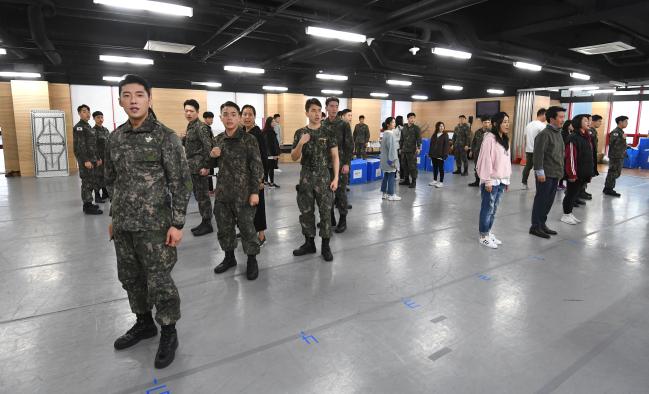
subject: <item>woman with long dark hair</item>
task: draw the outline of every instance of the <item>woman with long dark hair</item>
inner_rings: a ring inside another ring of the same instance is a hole
[[[492,118],[492,128],[490,132],[485,134],[480,150],[477,165],[477,172],[480,179],[481,194],[482,200],[479,218],[479,230],[480,234],[479,243],[486,247],[495,249],[502,243],[491,231],[495,219],[495,215],[503,194],[508,188],[512,171],[511,166],[511,159],[509,143],[509,118],[507,113],[499,112]]]
[[[571,120],[566,120],[563,125],[562,127],[561,134],[565,145],[566,143],[567,145],[570,134],[574,131]],[[567,179],[564,172],[564,176],[559,182],[558,189],[561,190],[565,190],[566,188],[565,182]]]
[[[443,187],[444,175],[444,161],[447,159],[450,147],[450,143],[448,135],[443,122],[440,121],[435,124],[435,129],[431,137],[430,143],[429,156],[431,159],[433,166],[433,170],[434,180],[428,185],[439,188]],[[440,178],[438,183],[438,173]]]
[[[393,117],[388,117],[385,122],[386,128],[384,131],[384,135],[381,141],[380,164],[384,175],[381,187],[382,199],[392,201],[399,201],[402,199],[395,192],[395,183],[396,173],[399,163],[397,151],[398,144],[394,134],[395,121]]]
[[[568,181],[567,188],[563,201],[563,209],[564,213],[561,219],[563,223],[574,225],[582,222],[572,214],[573,208],[581,192],[594,175],[593,139],[589,129],[590,123],[587,115],[577,115],[572,120],[572,124],[574,131],[568,138],[565,150],[565,173]]]
[[[264,182],[275,189],[281,187],[274,182],[274,170],[278,168],[278,160],[280,153],[280,148],[275,129],[275,121],[273,117],[268,117],[265,122],[264,128],[262,131],[262,135],[265,139],[268,153],[268,157],[262,157],[262,161],[266,162],[265,169]]]
[[[255,124],[256,112],[255,108],[251,105],[244,105],[242,108],[242,121],[245,131],[253,135],[256,139],[259,146],[262,163],[266,162],[262,159],[268,157],[268,153],[266,147],[266,143],[258,126]],[[258,238],[260,246],[266,242],[265,231],[267,228],[265,210],[264,185],[262,181],[259,188],[259,203],[256,210],[254,221],[255,228],[258,234]]]

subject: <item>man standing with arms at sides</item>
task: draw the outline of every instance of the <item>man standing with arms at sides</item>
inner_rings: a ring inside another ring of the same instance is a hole
[[[474,166],[475,182],[474,182],[467,185],[473,187],[478,187],[480,184],[480,180],[477,173],[477,166],[480,150],[484,137],[485,133],[490,132],[492,126],[491,124],[491,120],[489,116],[485,115],[481,116],[482,128],[476,131],[471,143],[471,154],[474,161]]]
[[[203,113],[203,119],[207,128],[209,132],[209,138],[212,142],[214,135],[213,137],[213,132],[211,127],[213,123],[214,119],[214,115],[211,111],[207,111]],[[213,179],[214,173],[215,161],[212,157],[211,161],[210,159],[208,183],[209,196],[214,196],[213,190],[214,184]]]
[[[95,132],[97,140],[97,158],[96,179],[95,200],[98,202],[102,202],[110,197],[106,188],[104,176],[104,166],[106,145],[110,132],[106,127],[103,127],[104,118],[103,113],[99,111],[95,111],[92,115],[95,122],[93,128]]]
[[[593,177],[598,176],[599,174],[597,166],[598,160],[598,154],[599,150],[598,145],[598,133],[597,129],[602,126],[602,116],[598,115],[592,115],[592,118],[589,114],[590,126],[589,131],[591,136],[593,151],[593,160],[594,166],[593,173]],[[592,195],[586,191],[588,185],[585,184],[578,197],[586,200],[592,200]]]
[[[527,181],[528,181],[530,171],[532,170],[534,163],[533,157],[535,137],[543,130],[546,128],[546,108],[542,108],[537,111],[537,119],[527,124],[525,128],[524,139],[525,137],[525,148],[526,162],[522,176],[522,189],[528,189]]]
[[[460,174],[463,176],[468,176],[468,160],[467,155],[469,148],[469,143],[471,132],[470,127],[467,122],[467,119],[465,115],[459,115],[459,124],[455,127],[452,142],[453,142],[455,158],[457,170],[452,174]],[[462,170],[462,166],[464,166],[464,170]]]
[[[407,124],[403,126],[400,139],[400,149],[404,159],[403,167],[405,171],[404,177],[404,181],[400,182],[400,185],[409,185],[409,188],[415,188],[418,175],[417,162],[417,157],[421,150],[422,141],[420,128],[414,123],[416,118],[415,113],[409,113],[407,116]]]
[[[281,117],[280,114],[274,114],[273,117],[275,123],[274,128],[277,138],[279,144],[282,145],[281,127],[280,122]]]
[[[565,117],[565,109],[558,106],[552,106],[545,112],[548,123],[545,129],[535,137],[533,159],[536,178],[536,194],[534,200],[531,220],[532,224],[529,233],[539,237],[548,239],[552,235],[557,235],[556,231],[549,229],[546,224],[547,217],[552,207],[556,194],[558,182],[564,175],[565,145],[561,134],[561,130]]]
[[[88,123],[90,116],[90,109],[87,105],[83,104],[77,108],[80,119],[73,129],[73,140],[74,154],[77,160],[81,182],[81,195],[83,203],[83,213],[91,215],[98,215],[104,213],[98,206],[93,204],[93,192],[96,187],[96,171],[98,166],[103,166],[103,162],[97,158],[97,139],[95,131]],[[103,202],[103,200],[99,200],[96,202]]]
[[[336,144],[338,148],[340,165],[340,177],[337,190],[335,192],[335,203],[340,215],[335,233],[341,233],[347,229],[346,219],[348,212],[348,203],[346,189],[349,179],[349,174],[352,156],[353,156],[353,138],[350,124],[337,116],[339,104],[339,99],[335,97],[330,97],[326,99],[326,110],[329,117],[322,121],[322,126],[331,130],[336,138]]]
[[[339,161],[337,143],[337,139],[331,130],[321,124],[321,104],[318,99],[313,98],[306,100],[305,109],[309,124],[295,132],[291,157],[293,161],[300,160],[301,166],[299,183],[296,187],[297,191],[297,201],[300,212],[299,220],[306,242],[293,252],[293,256],[302,256],[307,254],[316,253],[315,238],[316,233],[315,204],[318,205],[320,220],[320,235],[322,239],[321,254],[325,261],[333,261],[333,256],[329,244],[331,233],[330,214],[333,202],[333,194],[339,186]],[[330,162],[332,166],[333,176],[328,166]]]
[[[228,101],[220,106],[221,120],[225,127],[225,132],[215,136],[214,147],[211,152],[211,156],[218,158],[219,171],[215,194],[214,212],[217,224],[217,234],[220,246],[225,253],[225,257],[221,264],[215,267],[214,272],[220,274],[237,265],[234,252],[237,245],[235,225],[239,228],[244,252],[247,256],[246,276],[248,280],[255,280],[258,276],[258,264],[256,257],[260,251],[260,247],[254,223],[254,219],[259,199],[259,191],[263,184],[264,167],[261,160],[260,151],[256,138],[251,134],[247,133],[241,124],[241,112],[239,107],[235,102]]]
[[[620,116],[615,119],[617,127],[609,133],[609,149],[608,153],[609,161],[609,166],[604,188],[603,193],[610,196],[619,197],[622,196],[614,190],[616,183],[616,179],[621,175],[624,159],[626,155],[627,145],[624,130],[628,125],[628,117],[624,116]]]
[[[364,115],[359,115],[359,123],[355,127],[353,133],[353,138],[355,145],[355,154],[357,158],[360,157],[363,159],[367,158],[366,148],[370,138],[370,133],[369,128],[367,124],[365,124],[365,119]]]
[[[178,291],[171,276],[171,272],[177,260],[177,247],[182,241],[186,210],[192,189],[191,177],[181,142],[176,133],[159,122],[150,107],[152,102],[151,87],[148,82],[139,76],[127,75],[119,84],[119,103],[129,117],[128,121],[117,128],[110,136],[106,151],[106,182],[110,193],[112,222],[109,226],[109,235],[115,242],[118,277],[127,293],[131,310],[138,317],[135,325],[113,343],[116,350],[122,350],[137,344],[140,340],[156,336],[158,331],[152,316],[152,307],[156,308],[155,320],[161,325],[161,337],[155,360],[155,368],[166,368],[174,359],[178,341],[175,324],[180,318],[180,300]]]
[[[210,153],[212,146],[211,132],[206,124],[200,121],[198,117],[199,103],[193,99],[188,99],[183,104],[185,117],[188,122],[185,138],[185,153],[192,177],[193,191],[194,196],[197,201],[202,220],[199,225],[191,229],[194,236],[201,236],[213,232],[213,228],[211,223],[212,215],[212,207],[209,195],[209,183],[211,180],[209,176],[210,158]]]

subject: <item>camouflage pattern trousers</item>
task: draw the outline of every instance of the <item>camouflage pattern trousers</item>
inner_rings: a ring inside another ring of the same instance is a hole
[[[106,185],[104,175],[104,166],[102,161],[102,165],[95,168],[95,190],[98,191],[102,189],[102,188],[106,188]]]
[[[605,183],[605,188],[610,189],[614,189],[616,185],[616,179],[621,175],[624,159],[609,159],[609,165],[608,172]]]
[[[93,191],[98,188],[97,183],[97,174],[98,170],[94,166],[97,164],[93,163],[93,168],[89,169],[85,168],[83,163],[79,163],[79,175],[81,179],[81,196],[83,203],[93,203]],[[103,171],[103,165],[101,168]]]
[[[118,277],[127,293],[132,313],[141,314],[151,311],[154,305],[156,309],[156,321],[161,325],[173,324],[180,319],[180,300],[178,291],[171,276],[171,272],[177,260],[177,252],[175,247],[170,247],[165,244],[167,230],[137,231],[133,232],[117,230],[113,233],[117,260]]]
[[[317,202],[320,219],[320,237],[328,240],[331,236],[331,210],[333,206],[334,194],[330,189],[330,181],[331,177],[328,169],[324,171],[313,171],[303,168],[300,175],[300,183],[296,186],[297,194],[297,202],[300,213],[299,219],[303,234],[307,237],[314,238],[316,233],[315,205]],[[339,184],[339,189],[344,187]]]
[[[212,206],[211,201],[209,195],[209,187],[211,180],[211,176],[202,176],[198,174],[193,174],[191,175],[193,187],[193,192],[194,196],[197,201],[201,218],[205,220],[211,220],[212,214]]]
[[[368,158],[367,157],[367,148],[365,143],[355,143],[355,153],[356,157],[361,157],[364,159]]]
[[[348,206],[347,187],[349,179],[349,174],[344,174],[340,173],[339,178],[338,187],[335,193],[334,205],[338,210],[341,215],[348,215]],[[351,172],[351,165],[350,170]]]
[[[214,206],[214,214],[216,219],[217,229],[217,236],[220,246],[223,251],[235,251],[237,244],[235,227],[238,227],[240,231],[243,249],[246,255],[258,255],[260,251],[259,243],[256,230],[254,224],[254,219],[256,212],[256,207],[253,207],[246,203],[242,205],[234,202],[229,202],[215,201]]]
[[[404,163],[402,167],[404,171],[404,179],[408,179],[409,176],[414,182],[418,177],[417,158],[417,152],[402,152]]]

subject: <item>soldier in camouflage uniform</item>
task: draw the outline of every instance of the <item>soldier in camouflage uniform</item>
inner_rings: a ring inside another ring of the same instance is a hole
[[[470,133],[471,135],[470,127],[467,122],[466,116],[462,115],[459,117],[460,123],[454,128],[454,134],[452,139],[457,170],[452,174],[460,174],[463,176],[468,176],[468,164],[467,151],[469,150],[470,140]],[[464,170],[462,170],[462,166],[464,166]]]
[[[626,139],[624,130],[628,125],[628,117],[624,116],[620,116],[615,119],[617,126],[609,135],[609,149],[608,153],[609,161],[609,166],[604,188],[603,193],[611,196],[620,197],[621,195],[614,190],[616,184],[616,180],[621,174],[627,147]]]
[[[180,317],[180,301],[178,291],[171,276],[171,272],[177,260],[176,248],[181,241],[187,206],[192,188],[191,177],[181,142],[176,133],[159,122],[150,108],[151,102],[151,88],[147,81],[138,76],[128,75],[119,83],[119,103],[130,118],[110,135],[106,151],[105,177],[111,198],[111,210],[112,222],[109,227],[110,237],[114,239],[117,258],[117,270],[119,279],[127,293],[131,310],[138,317],[135,325],[115,341],[114,346],[118,351],[132,346],[141,340],[157,335],[157,328],[151,315],[152,307],[156,308],[155,320],[161,325],[161,337],[155,360],[155,368],[164,368],[173,361],[178,342],[175,324]]]
[[[340,167],[340,175],[337,189],[335,192],[335,205],[338,209],[340,216],[335,232],[340,233],[344,232],[347,228],[346,219],[348,212],[348,201],[346,188],[349,183],[349,175],[354,146],[350,123],[337,116],[339,104],[339,99],[335,97],[330,97],[326,99],[326,110],[329,117],[322,121],[322,126],[330,129],[334,134],[338,148]],[[332,162],[328,164],[332,168]]]
[[[95,132],[97,141],[97,151],[98,163],[101,162],[102,164],[97,166],[96,173],[96,179],[95,200],[98,202],[103,202],[104,200],[109,198],[108,192],[106,188],[104,176],[104,169],[103,162],[105,162],[105,156],[106,144],[110,133],[108,129],[103,126],[104,119],[102,111],[95,111],[92,115],[95,122],[93,128]]]
[[[321,124],[321,104],[318,99],[312,98],[305,103],[306,116],[309,120],[308,126],[299,129],[295,132],[291,157],[295,161],[300,160],[301,164],[300,179],[297,188],[297,201],[300,212],[300,223],[305,239],[305,243],[292,252],[295,257],[317,252],[314,240],[316,233],[315,206],[317,202],[320,219],[320,235],[322,239],[321,254],[325,261],[332,261],[333,257],[329,244],[331,233],[330,213],[333,201],[333,193],[338,188],[339,172],[339,161],[336,137],[330,129]],[[331,162],[333,176],[328,168]]]
[[[415,188],[418,175],[417,162],[417,157],[421,150],[421,145],[422,141],[420,128],[414,123],[417,116],[413,113],[409,113],[407,116],[408,123],[403,126],[399,143],[400,147],[400,150],[404,160],[402,167],[405,170],[404,179],[399,185],[409,185],[409,188]]]
[[[474,187],[478,187],[480,184],[480,180],[477,174],[477,164],[481,146],[485,134],[489,132],[491,128],[491,120],[489,116],[482,115],[481,118],[482,124],[482,128],[476,131],[472,139],[471,144],[471,155],[474,161],[474,166],[475,182],[468,184],[468,186]]]
[[[192,178],[193,190],[194,196],[197,201],[202,220],[199,225],[191,229],[193,236],[201,236],[213,232],[213,228],[211,223],[212,215],[212,206],[209,194],[209,184],[211,180],[209,173],[211,159],[210,154],[212,147],[212,135],[208,126],[198,118],[199,103],[193,99],[189,99],[184,102],[183,106],[186,120],[188,121],[184,143],[186,155]]]
[[[104,213],[98,206],[93,204],[93,192],[96,187],[96,176],[97,166],[102,166],[103,162],[97,158],[97,138],[94,129],[89,125],[88,121],[90,118],[90,109],[87,105],[83,104],[77,108],[81,120],[73,127],[73,144],[74,154],[77,160],[81,182],[81,195],[83,203],[83,211],[85,214],[96,215]],[[99,200],[96,202],[103,202],[103,200]]]
[[[359,115],[359,123],[355,126],[353,134],[353,138],[355,145],[355,153],[357,158],[360,157],[363,159],[367,158],[366,148],[370,138],[370,133],[368,125],[364,123],[365,119],[364,115]]]
[[[248,256],[246,274],[248,280],[255,280],[258,275],[258,264],[256,258],[260,250],[259,242],[254,224],[254,219],[259,199],[259,191],[263,184],[264,171],[259,148],[256,138],[241,127],[241,112],[239,106],[229,101],[221,105],[221,120],[225,127],[225,132],[216,136],[211,156],[218,158],[219,173],[215,193],[214,213],[217,224],[217,233],[220,246],[225,252],[225,258],[214,270],[215,274],[220,274],[237,265],[234,253],[237,244],[235,226],[239,227],[244,252]]]

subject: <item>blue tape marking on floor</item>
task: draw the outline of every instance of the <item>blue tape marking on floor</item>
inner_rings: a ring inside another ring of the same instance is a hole
[[[534,255],[530,256],[530,259],[544,261],[545,259],[545,257],[543,256],[537,255]]]
[[[153,387],[146,389],[146,394],[170,394],[172,393],[168,390],[163,391],[159,391],[168,387],[164,384],[159,386]],[[153,379],[153,384],[157,386],[158,382],[156,378]]]
[[[300,334],[300,335],[303,341],[310,345],[312,342],[310,341],[313,341],[313,343],[319,343],[319,341],[312,335],[306,335],[302,330]]]
[[[422,305],[417,304],[414,300],[408,299],[403,299],[403,304],[410,308],[410,309],[414,309],[421,306]]]
[[[428,357],[430,360],[435,361],[452,351],[452,349],[445,347],[434,353],[430,356]]]
[[[570,239],[571,240],[567,240],[568,243],[575,245],[579,245],[580,243],[579,241]]]
[[[442,315],[443,316],[440,316],[431,320],[432,323],[438,323],[442,321],[447,319],[447,317]]]
[[[481,274],[482,275],[478,275],[478,279],[479,278],[482,280],[487,281],[491,280],[491,277],[487,275]]]

